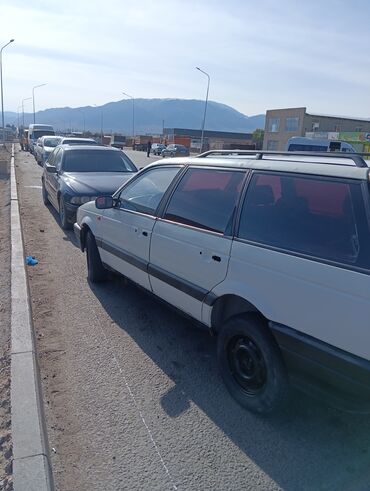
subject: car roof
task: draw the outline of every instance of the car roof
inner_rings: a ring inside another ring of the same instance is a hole
[[[96,144],[97,145],[87,145],[83,144],[79,145],[74,144],[72,145],[66,144],[62,144],[58,146],[61,147],[65,150],[68,151],[74,151],[78,150],[91,151],[101,150],[106,151],[122,152],[121,150],[113,147],[100,145]]]
[[[162,159],[152,163],[145,167],[147,169],[153,166],[177,164],[196,166],[211,167],[242,169],[250,169],[264,171],[289,172],[307,174],[367,180],[369,176],[369,169],[370,161],[365,161],[368,167],[357,167],[347,154],[342,154],[347,157],[323,156],[318,154],[310,156],[298,155],[292,151],[290,156],[276,153],[272,154],[264,153],[262,158],[256,158],[258,154],[246,155],[236,155],[193,157],[177,157],[169,159]]]
[[[84,141],[91,142],[95,142],[95,140],[91,138],[75,137],[62,137],[63,140],[78,141]]]

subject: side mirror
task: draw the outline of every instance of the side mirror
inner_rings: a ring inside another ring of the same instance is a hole
[[[114,201],[112,196],[98,196],[95,201],[95,205],[97,209],[109,209],[114,207]]]
[[[49,165],[47,164],[45,167],[47,172],[50,173],[56,174],[57,172],[57,170],[55,166]]]

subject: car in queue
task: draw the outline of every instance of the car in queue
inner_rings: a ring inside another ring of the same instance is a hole
[[[69,229],[75,221],[78,207],[86,202],[95,200],[100,194],[113,194],[120,186],[137,172],[137,168],[127,155],[118,149],[96,145],[59,145],[50,155],[44,166],[42,177],[42,197],[45,205],[51,204],[59,214],[62,229]]]
[[[74,231],[87,258],[88,279],[93,282],[105,280],[108,268],[119,273],[195,320],[197,325],[217,335],[217,355],[221,375],[230,393],[243,407],[258,413],[269,413],[287,404],[290,384],[344,409],[370,411],[370,219],[370,170],[362,156],[343,153],[331,156],[255,151],[209,151],[197,157],[165,159],[147,166],[111,196],[102,196],[78,209]]]
[[[98,145],[98,144],[95,139],[90,138],[70,137],[63,137],[60,143],[60,144],[77,145]]]
[[[167,145],[163,150],[162,148],[161,155],[163,157],[167,157],[184,156],[188,156],[189,154],[189,150],[186,146],[178,144],[171,144]]]
[[[34,152],[34,147],[36,143],[37,140],[42,136],[47,135],[51,136],[55,136],[55,131],[53,127],[54,126],[43,124],[30,124],[29,126],[27,139],[28,137],[28,149],[31,154],[35,153]]]
[[[166,145],[161,143],[153,143],[151,147],[151,153],[156,156],[160,156],[162,151],[162,150],[166,148]]]
[[[58,136],[43,136],[38,139],[34,148],[34,156],[36,161],[39,165],[43,166],[49,156],[54,149],[61,143],[62,137]]]

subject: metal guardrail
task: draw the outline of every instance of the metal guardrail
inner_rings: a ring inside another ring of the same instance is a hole
[[[295,152],[281,151],[283,152],[275,151],[251,150],[212,150],[202,153],[197,156],[199,158],[204,158],[213,155],[228,155],[255,156],[255,160],[262,160],[264,155],[273,156],[299,156],[310,157],[331,158],[347,160],[353,161],[357,167],[363,168],[367,168],[368,166],[363,156],[367,155],[370,156],[370,153],[355,153],[323,152]]]

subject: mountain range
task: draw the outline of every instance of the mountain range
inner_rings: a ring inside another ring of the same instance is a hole
[[[83,131],[100,132],[102,127],[105,134],[114,132],[131,135],[133,127],[133,100],[124,99],[119,101],[107,103],[101,106],[87,106],[76,108],[67,107],[46,109],[36,113],[36,123],[52,124],[57,131]],[[135,99],[134,104],[135,134],[162,134],[163,127],[170,128],[180,128],[201,129],[204,111],[204,101],[198,100],[174,99]],[[264,128],[265,120],[265,115],[261,114],[249,117],[226,105],[212,101],[208,102],[205,130],[212,130],[238,132],[252,132],[258,128]],[[16,112],[5,112],[5,124],[22,125],[23,116],[21,111],[18,116]],[[26,127],[33,122],[33,113],[24,113],[24,123]]]

